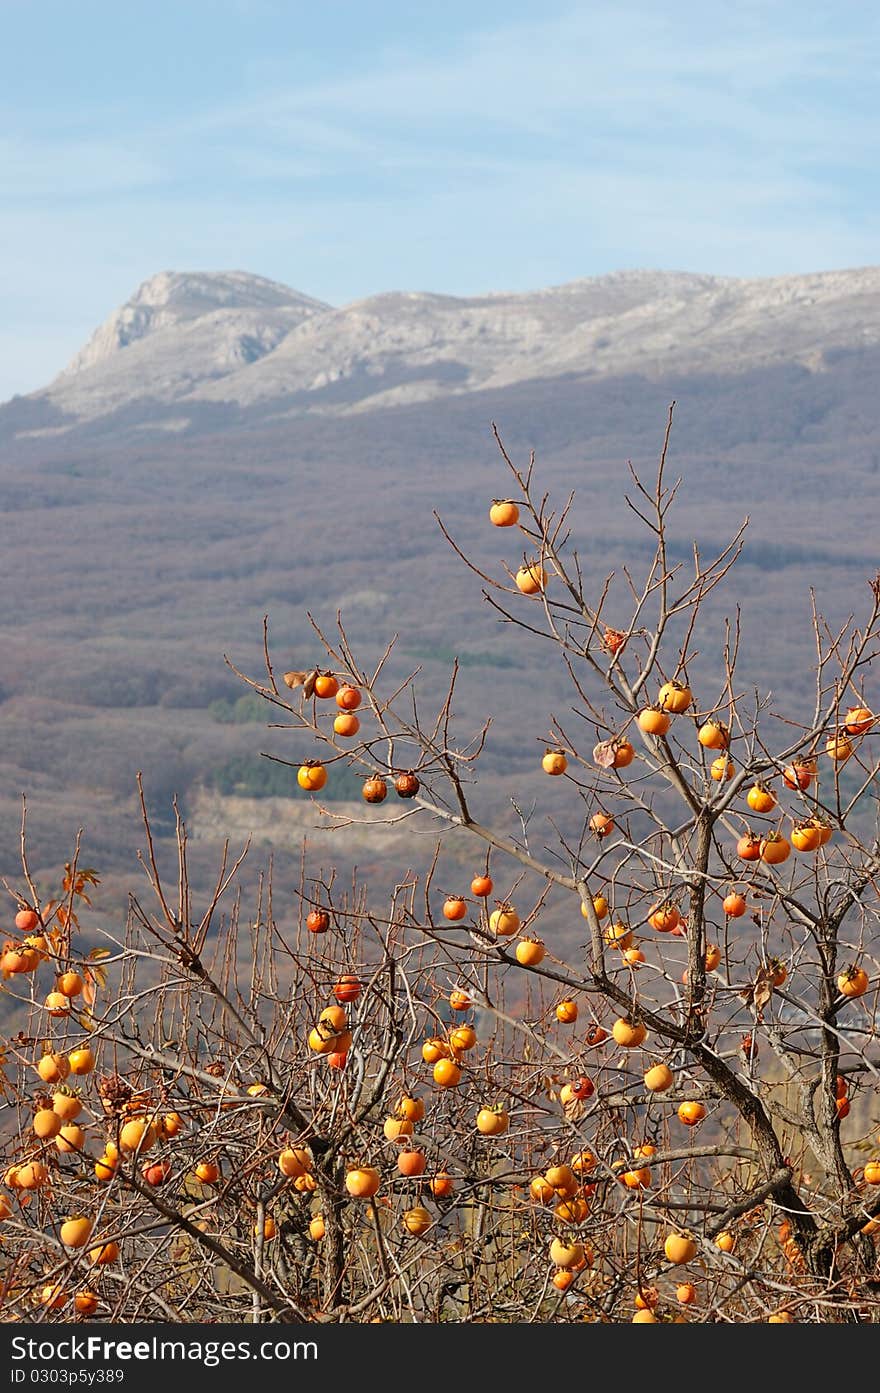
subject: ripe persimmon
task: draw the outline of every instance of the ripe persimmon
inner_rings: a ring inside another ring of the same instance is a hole
[[[50,1107],[42,1107],[35,1112],[33,1120],[33,1131],[40,1140],[49,1140],[55,1137],[61,1129],[62,1121],[56,1112]]]
[[[774,865],[780,864],[788,858],[791,850],[791,846],[787,839],[779,832],[773,830],[760,840],[760,859],[766,863]]]
[[[745,861],[755,861],[760,860],[762,841],[753,831],[748,831],[739,838],[736,848],[736,853],[739,858]]]
[[[340,1003],[324,1007],[319,1014],[318,1025],[322,1032],[328,1031],[337,1036],[347,1029],[348,1023],[347,1014],[344,1007]]]
[[[383,1133],[387,1141],[397,1141],[412,1135],[414,1128],[413,1122],[403,1118],[389,1116],[383,1122]]]
[[[93,1070],[95,1063],[95,1057],[93,1052],[87,1045],[72,1049],[68,1057],[70,1072],[77,1076],[85,1075]]]
[[[157,1139],[158,1131],[157,1124],[142,1117],[136,1117],[131,1119],[122,1126],[119,1136],[119,1146],[122,1151],[144,1153],[152,1147]]]
[[[46,1183],[49,1177],[48,1167],[41,1161],[31,1161],[17,1167],[15,1183],[17,1188],[25,1190],[36,1190]]]
[[[433,1079],[438,1086],[446,1088],[457,1087],[461,1080],[462,1072],[460,1065],[455,1060],[448,1058],[440,1058],[433,1066]]]
[[[53,1109],[62,1122],[73,1122],[82,1110],[82,1100],[75,1094],[67,1091],[63,1088],[53,1093]]]
[[[772,790],[765,784],[761,782],[756,782],[749,789],[746,796],[746,801],[752,810],[759,813],[769,813],[776,805],[776,797]]]
[[[619,769],[628,767],[633,761],[635,757],[635,750],[632,744],[624,738],[620,738],[613,742],[613,751],[612,768]]]
[[[117,1159],[105,1153],[97,1159],[94,1165],[94,1170],[95,1178],[101,1183],[107,1183],[113,1179],[118,1165]]]
[[[674,1080],[672,1072],[665,1063],[659,1063],[654,1065],[645,1072],[643,1081],[647,1090],[654,1092],[662,1092],[671,1087]]]
[[[674,714],[680,714],[686,711],[692,702],[692,694],[689,687],[673,679],[665,683],[660,689],[657,700],[657,706],[663,711]]]
[[[825,748],[828,755],[834,763],[841,764],[847,761],[853,753],[854,746],[844,730],[839,730],[828,737]]]
[[[420,1236],[428,1230],[433,1224],[433,1219],[429,1211],[422,1206],[415,1206],[405,1212],[402,1218],[403,1225],[412,1236]]]
[[[491,932],[497,936],[513,936],[520,928],[520,918],[513,906],[506,901],[489,915],[489,927]]]
[[[685,1100],[678,1106],[677,1113],[680,1121],[688,1126],[694,1126],[706,1117],[706,1109],[704,1104],[697,1100]]]
[[[65,1220],[60,1226],[59,1233],[60,1240],[66,1247],[77,1248],[85,1246],[91,1235],[94,1225],[94,1219],[86,1217],[73,1217]]]
[[[648,924],[658,932],[671,932],[679,923],[681,918],[680,911],[673,901],[666,899],[653,907],[648,916]]]
[[[425,1117],[426,1111],[425,1103],[421,1098],[417,1098],[410,1095],[403,1095],[399,1100],[395,1109],[395,1115],[402,1117],[412,1122],[420,1121]]]
[[[681,1265],[690,1262],[696,1256],[697,1246],[693,1239],[685,1235],[675,1232],[667,1234],[664,1244],[664,1252],[668,1261],[674,1265]]]
[[[569,1198],[562,1198],[554,1207],[554,1216],[563,1223],[567,1225],[577,1226],[583,1224],[589,1215],[590,1207],[586,1198],[581,1195],[576,1195]]]
[[[519,941],[516,947],[515,952],[518,961],[524,966],[536,966],[544,959],[546,951],[544,944],[540,939],[532,938],[524,938]]]
[[[473,1004],[472,998],[468,992],[461,988],[453,988],[449,996],[449,1003],[450,1007],[453,1011],[462,1012],[469,1010]]]
[[[631,927],[621,920],[617,920],[605,928],[603,936],[605,943],[610,947],[616,947],[622,950],[629,948],[634,940]]]
[[[423,1174],[426,1168],[427,1160],[424,1152],[417,1149],[406,1149],[400,1151],[397,1158],[397,1166],[401,1175],[408,1178],[418,1177]]]
[[[844,996],[850,998],[856,998],[865,994],[869,985],[869,977],[864,969],[855,965],[850,965],[837,975],[837,983],[838,991]]]
[[[352,1003],[360,997],[362,989],[360,982],[354,975],[346,974],[339,979],[333,986],[332,993],[337,1001],[344,1004]]]
[[[342,710],[347,711],[353,711],[361,705],[362,695],[358,688],[349,684],[345,684],[339,688],[335,698],[337,706]]]
[[[499,527],[508,527],[516,525],[519,519],[519,509],[516,503],[510,500],[494,500],[489,511],[489,518],[493,525]]]
[[[552,1188],[557,1196],[569,1197],[575,1194],[578,1188],[578,1180],[571,1165],[565,1162],[559,1162],[547,1168],[545,1172],[545,1178]]]
[[[314,690],[315,696],[321,699],[331,699],[336,696],[339,689],[339,685],[335,675],[328,671],[323,673],[319,672],[315,678],[314,683]]]
[[[783,781],[788,789],[803,791],[807,789],[815,776],[816,768],[816,761],[811,757],[802,757],[795,760],[783,770]]]
[[[589,825],[590,829],[597,838],[603,838],[608,836],[614,831],[615,825],[613,817],[609,814],[603,811],[598,811],[589,818]]]
[[[536,561],[527,563],[518,569],[515,576],[515,583],[518,589],[525,595],[535,595],[543,591],[547,583],[547,573],[545,568]]]
[[[821,844],[821,833],[819,828],[812,819],[794,823],[792,829],[790,838],[792,847],[798,852],[810,852],[816,850]]]
[[[482,1135],[491,1136],[501,1135],[507,1131],[509,1126],[509,1114],[500,1106],[479,1108],[476,1118],[476,1128]]]
[[[555,1266],[562,1269],[570,1270],[579,1268],[583,1263],[585,1256],[584,1245],[578,1241],[568,1242],[558,1237],[554,1237],[550,1244],[549,1257]]]
[[[728,727],[714,718],[710,718],[700,726],[697,736],[699,743],[709,750],[727,750],[730,743],[730,732]]]
[[[169,1159],[158,1161],[148,1162],[143,1166],[141,1171],[142,1177],[147,1184],[156,1187],[165,1183],[171,1178],[172,1165]]]
[[[534,1202],[546,1205],[553,1203],[556,1198],[556,1191],[554,1187],[545,1176],[539,1175],[532,1178],[529,1185],[529,1195]]]
[[[552,776],[558,776],[564,774],[567,769],[567,759],[562,751],[548,749],[545,753],[542,759],[542,767],[545,773]]]
[[[721,782],[729,780],[733,777],[735,770],[733,762],[729,759],[727,755],[723,754],[712,761],[710,767],[710,777],[717,782]]]
[[[68,1077],[71,1067],[68,1056],[53,1052],[47,1052],[42,1055],[35,1067],[41,1079],[47,1083],[61,1083]]]
[[[68,1123],[61,1126],[55,1140],[56,1149],[63,1154],[82,1155],[86,1144],[86,1135],[84,1130],[78,1123]]]
[[[298,767],[297,780],[300,787],[307,791],[317,791],[325,786],[327,779],[327,768],[319,761],[309,761]]]
[[[464,898],[458,895],[450,895],[444,900],[442,911],[445,918],[454,922],[459,921],[465,917],[467,913],[467,904]]]
[[[342,738],[350,738],[356,735],[360,729],[360,722],[358,717],[353,712],[339,712],[333,722],[333,728],[335,733]]]
[[[583,1150],[572,1155],[570,1164],[573,1171],[580,1175],[588,1173],[594,1169],[598,1164],[598,1159],[593,1153],[588,1150]]]
[[[370,1198],[376,1194],[381,1184],[381,1175],[376,1168],[368,1166],[360,1166],[350,1169],[346,1174],[345,1181],[346,1191],[355,1198]]]
[[[657,706],[649,706],[640,711],[637,718],[637,723],[642,732],[658,737],[665,736],[669,729],[671,722],[671,718],[669,714]]]
[[[450,1049],[446,1042],[437,1037],[430,1037],[423,1043],[421,1052],[423,1060],[429,1064],[434,1064],[440,1059],[448,1057],[450,1053]]]
[[[870,729],[876,718],[869,708],[862,705],[856,705],[848,708],[846,712],[844,730],[850,736],[860,736],[866,733]],[[17,927],[18,922],[16,918]]]
[[[472,1049],[477,1044],[477,1034],[472,1024],[462,1024],[451,1028],[448,1035],[449,1044],[455,1056]]]
[[[119,1244],[114,1240],[108,1240],[93,1247],[89,1253],[89,1259],[93,1265],[106,1265],[117,1260],[120,1254]]]
[[[387,796],[387,782],[380,776],[374,775],[365,779],[362,788],[362,796],[365,802],[372,804],[383,802]]]
[[[623,1017],[616,1019],[612,1027],[612,1034],[615,1041],[623,1048],[632,1048],[640,1046],[646,1038],[647,1030],[643,1022],[635,1022],[627,1018]]]

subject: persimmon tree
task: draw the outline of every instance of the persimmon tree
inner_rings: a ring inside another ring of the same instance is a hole
[[[125,930],[92,946],[87,920],[94,879],[75,855],[54,898],[44,895],[29,872],[23,823],[21,880],[7,884],[16,921],[0,965],[28,1023],[7,1045],[2,1301],[14,1318],[341,1321],[876,1321],[880,1211],[876,773],[869,674],[880,634],[880,578],[868,583],[864,614],[832,629],[813,606],[815,698],[809,713],[783,713],[741,681],[738,621],[713,634],[713,605],[740,558],[744,527],[714,557],[679,564],[670,528],[678,485],[666,483],[672,409],[653,481],[632,472],[628,503],[653,543],[645,569],[587,586],[573,535],[573,495],[557,507],[538,487],[534,459],[518,468],[496,431],[506,496],[485,502],[488,560],[468,556],[440,518],[439,525],[500,620],[545,650],[571,683],[568,716],[551,714],[534,779],[568,795],[539,837],[530,818],[486,809],[479,778],[489,727],[459,735],[455,714],[458,669],[430,714],[416,674],[396,674],[393,644],[368,661],[354,650],[340,614],[335,630],[313,623],[319,663],[297,672],[274,660],[265,625],[263,672],[238,675],[267,705],[267,722],[296,738],[289,762],[297,796],[315,798],[343,766],[363,776],[363,809],[327,810],[341,840],[355,820],[413,831],[413,865],[426,836],[437,848],[425,867],[401,865],[389,898],[304,865],[295,905],[276,903],[270,874],[247,910],[238,883],[242,859],[223,858],[214,892],[200,905],[189,884],[184,818],[170,869],[154,843],[143,791],[147,893],[132,893]],[[471,885],[451,893],[442,873],[449,838],[471,866]]]

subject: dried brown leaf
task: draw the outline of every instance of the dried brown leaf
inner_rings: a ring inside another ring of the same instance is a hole
[[[595,764],[602,768],[610,768],[614,766],[615,754],[614,742],[609,740],[599,742],[593,749],[592,757]]]

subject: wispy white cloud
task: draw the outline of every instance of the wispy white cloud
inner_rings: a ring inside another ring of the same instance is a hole
[[[52,138],[0,138],[0,193],[6,206],[35,197],[71,198],[76,199],[144,187],[157,183],[164,175],[159,155],[146,154],[127,143],[98,139],[66,138],[61,134]]]
[[[242,128],[322,143],[332,152],[348,134],[383,133],[403,146],[443,127],[479,122],[474,134],[507,133],[540,137],[571,134],[565,124],[573,118],[593,118],[607,128],[631,133],[638,127],[650,144],[662,139],[677,122],[688,122],[688,136],[698,144],[717,130],[732,138],[762,140],[777,134],[805,149],[819,138],[823,147],[834,148],[835,131],[844,125],[874,122],[873,102],[862,113],[838,110],[822,98],[821,85],[845,80],[851,96],[860,78],[872,87],[880,50],[880,21],[865,13],[866,28],[855,51],[851,36],[813,27],[796,28],[804,9],[793,6],[677,6],[670,13],[653,4],[631,3],[577,10],[561,19],[476,34],[443,56],[423,57],[402,46],[385,49],[367,73],[352,65],[335,80],[304,86],[294,65],[280,60],[265,67],[260,96],[201,116],[198,123]],[[708,10],[712,17],[708,26],[699,19]]]

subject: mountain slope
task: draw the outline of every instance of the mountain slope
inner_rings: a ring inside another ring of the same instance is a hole
[[[602,378],[637,372],[654,380],[673,371],[741,372],[759,366],[792,362],[820,372],[836,352],[868,349],[880,342],[880,267],[808,275],[749,280],[657,271],[622,272],[526,294],[495,293],[466,299],[417,292],[382,294],[336,309],[275,283],[244,273],[162,273],[144,284],[128,302],[109,317],[70,364],[47,388],[0,409],[0,431],[7,436],[70,429],[125,411],[128,421],[173,424],[185,429],[216,423],[215,408],[256,411],[263,416],[376,409],[572,374]]]
[[[128,302],[112,313],[43,393],[33,394],[78,419],[90,419],[118,409],[122,404],[142,398],[167,403],[192,394],[202,383],[227,375],[267,354],[293,329],[313,315],[326,312],[329,307],[270,280],[240,272],[191,274],[162,272],[142,284]]]

